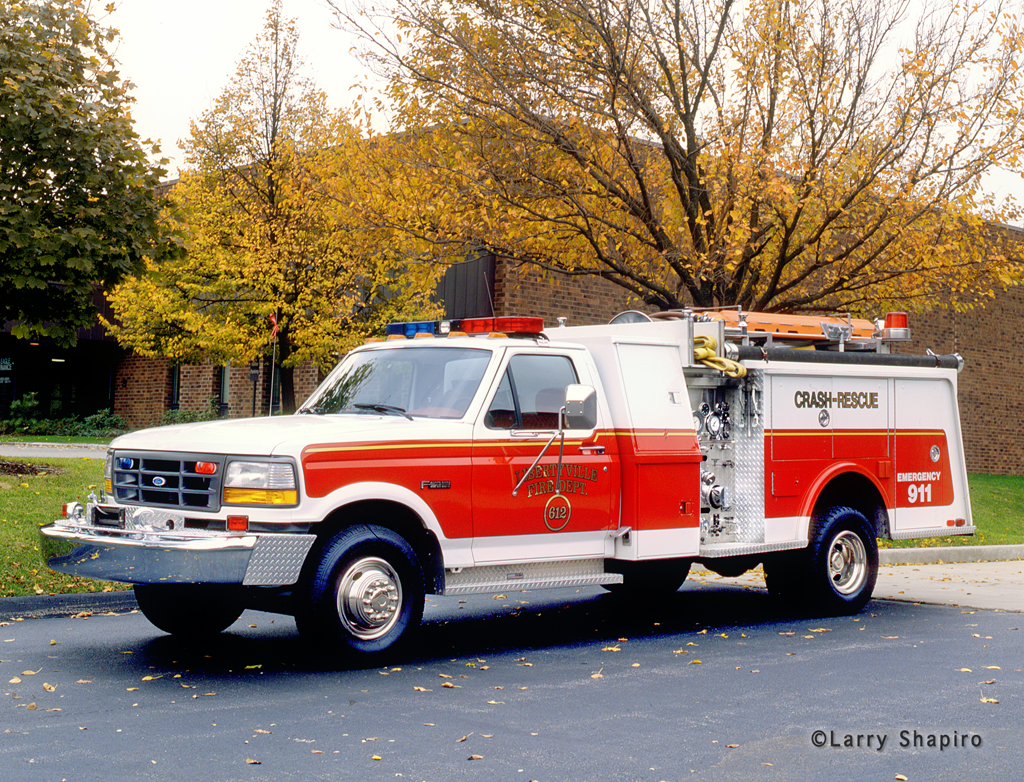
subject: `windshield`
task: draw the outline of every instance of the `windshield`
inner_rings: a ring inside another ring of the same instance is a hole
[[[390,414],[443,419],[460,419],[465,414],[479,385],[492,354],[489,350],[465,348],[427,348],[423,347],[365,351],[352,354],[330,375],[298,412],[321,414],[351,413]]]

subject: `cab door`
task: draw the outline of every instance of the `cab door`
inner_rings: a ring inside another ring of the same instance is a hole
[[[558,465],[560,438],[556,435],[559,409],[564,405],[566,385],[592,382],[588,372],[571,355],[522,351],[510,352],[475,426],[473,453],[473,555],[476,562],[522,561],[603,556],[609,537],[607,532],[617,526],[612,513],[612,497],[618,495],[618,474],[612,468],[611,437],[601,435],[600,422],[593,430],[566,430],[560,469]]]

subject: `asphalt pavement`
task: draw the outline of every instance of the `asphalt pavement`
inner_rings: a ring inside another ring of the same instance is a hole
[[[0,615],[0,778],[24,782],[211,779],[226,782],[409,780],[417,782],[645,782],[857,779],[944,782],[1018,780],[1024,760],[1023,635],[1019,614],[877,599],[856,616],[815,618],[791,614],[758,589],[726,584],[707,586],[698,578],[654,606],[626,605],[596,587],[428,599],[424,619],[409,649],[385,666],[323,659],[299,637],[291,618],[249,611],[224,634],[197,642],[165,636],[135,611],[114,610],[9,620]]]

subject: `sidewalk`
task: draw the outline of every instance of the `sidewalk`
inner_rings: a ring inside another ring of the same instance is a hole
[[[874,595],[876,599],[885,599],[957,606],[966,608],[1024,612],[1024,561],[1018,560],[1012,561],[937,564],[909,564],[880,567]]]
[[[19,459],[62,458],[89,458],[104,459],[108,446],[104,444],[18,442],[6,441],[0,443],[0,457]]]

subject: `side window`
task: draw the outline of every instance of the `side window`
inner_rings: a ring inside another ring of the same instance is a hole
[[[490,429],[515,429],[518,421],[515,403],[513,397],[509,371],[507,368],[485,416],[485,426]]]
[[[570,359],[566,356],[521,354],[512,357],[487,413],[484,424],[491,429],[508,429],[512,428],[554,430],[558,425],[558,413],[564,402],[566,386],[577,382],[577,376]]]

